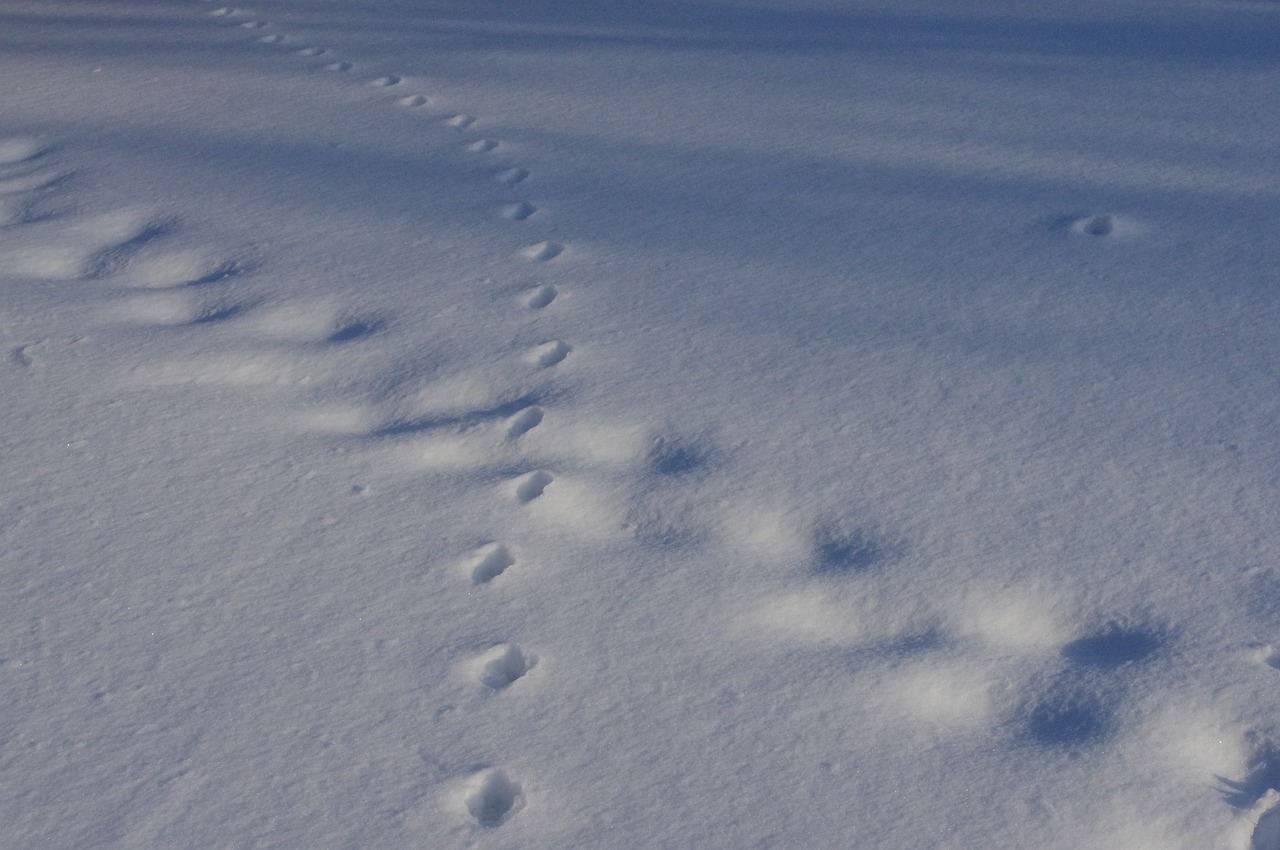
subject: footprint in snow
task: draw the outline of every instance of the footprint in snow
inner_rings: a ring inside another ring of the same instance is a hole
[[[34,237],[31,242],[8,252],[1,258],[10,270],[22,275],[42,280],[68,280],[107,276],[138,251],[167,230],[167,225],[151,221],[132,211],[126,210],[96,215],[63,226],[49,238]]]
[[[257,42],[265,44],[275,44],[283,42],[285,39],[284,35],[274,34],[258,37]]]
[[[408,108],[415,108],[424,106],[428,104],[428,97],[418,94],[402,97],[395,102],[400,106]]]
[[[329,304],[287,304],[260,311],[252,327],[261,336],[278,341],[309,345],[319,343],[333,345],[353,343],[367,338],[381,331],[386,323],[382,316],[350,313]]]
[[[1101,670],[1114,670],[1127,665],[1151,660],[1167,641],[1162,629],[1152,627],[1132,626],[1113,620],[1093,632],[1068,643],[1061,650],[1063,657],[1076,664]]]
[[[125,258],[111,274],[112,280],[126,287],[138,289],[164,289],[205,285],[224,281],[243,274],[250,269],[250,264],[243,260],[221,260],[201,250],[169,251],[155,253],[141,252],[130,258]]]
[[[474,555],[469,566],[470,577],[473,584],[487,584],[498,577],[515,564],[515,558],[507,546],[495,543],[481,548]]]
[[[8,166],[27,162],[40,156],[46,152],[45,146],[37,139],[30,137],[13,137],[5,139],[0,139],[0,166]]]
[[[515,488],[515,496],[521,503],[527,503],[543,496],[547,487],[553,483],[554,477],[546,471],[539,470],[528,474],[519,479]]]
[[[446,119],[442,123],[448,126],[458,129],[464,129],[472,125],[476,120],[474,117],[466,115],[456,115]]]
[[[510,439],[515,440],[532,430],[541,424],[545,415],[541,407],[534,406],[521,411],[509,420],[507,434]]]
[[[1115,228],[1115,220],[1113,216],[1108,214],[1098,214],[1082,218],[1075,222],[1072,227],[1074,232],[1084,235],[1098,237],[1111,235]]]
[[[251,29],[259,29],[268,26],[267,22],[254,20],[252,21],[245,22],[238,25],[242,28]]]
[[[295,51],[296,55],[307,57],[313,57],[322,55],[328,52],[325,48],[312,46],[314,47],[306,47]]]
[[[466,146],[469,151],[476,153],[487,153],[496,149],[500,143],[490,139],[481,139],[470,143]]]
[[[572,351],[572,347],[564,341],[555,340],[536,347],[528,354],[528,361],[542,368],[547,368],[558,365],[565,360]]]
[[[324,69],[331,72],[336,72],[340,73],[349,71],[353,67],[352,63],[343,61],[327,64]]]
[[[214,17],[225,17],[233,15],[236,13],[236,9],[229,7],[222,7],[209,11],[207,14]]]
[[[398,85],[403,81],[401,76],[393,74],[389,74],[377,78],[371,81],[369,85],[376,87],[389,87]]]
[[[1054,218],[1051,222],[1054,229],[1066,231],[1075,236],[1101,240],[1118,239],[1142,235],[1150,231],[1150,227],[1139,220],[1127,216],[1111,213],[1093,213],[1091,214],[1069,214]]]
[[[253,306],[247,302],[194,299],[178,293],[139,296],[134,295],[109,308],[109,313],[119,320],[158,327],[175,327],[208,325],[239,317]]]
[[[535,289],[525,302],[530,309],[539,310],[546,308],[557,298],[558,291],[554,285],[546,284]]]
[[[1268,644],[1260,646],[1256,649],[1254,657],[1260,663],[1273,669],[1280,670],[1280,649],[1273,644]]]
[[[523,221],[527,219],[537,211],[537,207],[527,202],[522,201],[506,205],[501,209],[501,216],[506,219],[512,221]]]
[[[507,773],[499,769],[491,769],[478,775],[472,780],[470,789],[464,798],[466,809],[479,825],[486,827],[497,827],[505,823],[525,805],[522,785],[509,777]]]
[[[477,678],[481,684],[494,691],[503,690],[525,676],[537,663],[537,657],[513,644],[501,644],[494,647],[479,657],[475,663]]]
[[[545,262],[554,259],[562,254],[564,250],[564,246],[556,242],[550,241],[544,241],[527,247],[521,250],[521,254],[527,259],[538,262]]]
[[[529,172],[525,169],[516,167],[508,169],[501,172],[495,178],[498,182],[510,187],[512,187],[524,181],[529,176]]]

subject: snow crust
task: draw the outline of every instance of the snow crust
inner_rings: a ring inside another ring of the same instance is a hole
[[[1280,147],[1280,6],[1261,0],[1081,0],[1072,4],[922,0],[250,0],[0,0],[0,683],[0,816],[7,846],[53,848],[906,848],[1079,850],[1280,849],[1280,450]]]

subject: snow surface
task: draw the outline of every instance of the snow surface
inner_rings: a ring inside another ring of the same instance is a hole
[[[1280,5],[1266,0],[468,0],[0,0],[0,457],[1,844],[15,848],[950,848],[954,850],[1280,850],[1280,450]]]

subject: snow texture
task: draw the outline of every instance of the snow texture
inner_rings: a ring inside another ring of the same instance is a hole
[[[1280,383],[1280,6],[1266,0],[964,0],[247,0],[0,0],[0,470],[0,675],[4,682],[0,820],[11,848],[774,848],[1130,850],[1280,850]]]

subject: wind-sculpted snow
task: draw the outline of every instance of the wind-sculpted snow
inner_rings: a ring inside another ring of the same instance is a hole
[[[7,689],[1,813],[8,843],[25,847],[779,847],[1280,850],[1280,661],[1274,367],[1278,355],[1273,206],[1280,197],[1275,9],[1264,3],[1053,6],[923,3],[370,3],[135,1],[97,6],[57,1],[0,13],[0,330],[5,494],[0,500],[0,671]]]

